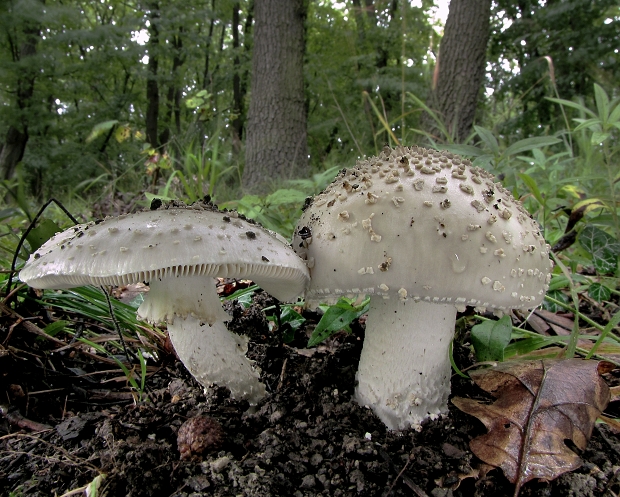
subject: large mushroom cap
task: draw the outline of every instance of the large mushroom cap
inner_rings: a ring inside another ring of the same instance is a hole
[[[220,212],[202,204],[186,207],[173,207],[141,212],[75,226],[54,236],[32,255],[20,274],[20,279],[35,288],[69,288],[82,285],[120,285],[143,281],[147,282],[174,276],[194,276],[250,278],[269,293],[283,301],[290,300],[301,294],[308,280],[307,272],[282,237],[242,218],[233,212]]]
[[[542,301],[550,279],[549,249],[535,223],[521,205],[490,174],[455,155],[415,147],[393,149],[386,148],[380,156],[359,161],[354,168],[342,170],[334,182],[307,207],[295,231],[293,247],[307,262],[312,279],[306,294],[306,305],[337,300],[340,296],[371,295],[354,397],[361,405],[370,406],[389,429],[419,428],[424,420],[447,410],[450,374],[449,352],[457,310],[467,305],[503,310],[519,307],[533,307]]]
[[[334,182],[315,198],[300,220],[293,239],[293,249],[307,261],[312,279],[306,295],[307,302],[332,301],[342,295],[375,295],[463,306],[467,305],[503,310],[511,308],[533,308],[542,301],[550,279],[552,265],[549,258],[549,247],[539,232],[539,228],[519,202],[486,171],[471,166],[470,162],[450,153],[424,149],[400,147],[394,150],[388,149],[378,156],[359,161],[355,167],[342,170]]]

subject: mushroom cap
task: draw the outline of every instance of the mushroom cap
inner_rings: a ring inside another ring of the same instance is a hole
[[[552,263],[549,258],[549,247],[539,232],[539,227],[520,203],[486,171],[472,166],[470,162],[450,153],[415,147],[386,148],[380,155],[359,161],[354,168],[342,170],[336,178],[305,210],[294,233],[292,247],[307,263],[311,273],[311,283],[306,292],[306,303],[332,302],[341,296],[374,295],[464,306],[468,305],[499,310],[535,307],[542,301],[551,277]]]
[[[75,226],[57,234],[32,254],[18,277],[33,288],[69,288],[82,285],[120,285],[172,277],[191,276],[248,278],[254,281],[270,294],[283,301],[294,299],[303,292],[308,280],[307,269],[282,237],[241,217],[235,212],[221,212],[209,204],[194,204],[188,207],[173,206],[121,216]]]

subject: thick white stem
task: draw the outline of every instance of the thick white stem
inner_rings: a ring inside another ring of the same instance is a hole
[[[168,325],[169,337],[180,359],[192,375],[203,385],[207,387],[213,384],[229,387],[233,398],[248,400],[253,406],[266,395],[265,385],[259,381],[260,369],[253,366],[253,362],[246,357],[248,345],[248,339],[244,336],[240,336],[228,331],[224,322],[220,321],[215,322],[211,325],[203,323],[191,316],[184,319],[176,317],[173,324]]]
[[[359,404],[369,406],[390,430],[402,430],[411,427],[417,428],[423,420],[446,411],[450,387],[450,372],[449,349],[455,326],[456,312],[454,305],[438,304],[372,297],[366,325],[365,339],[358,369],[355,399]]]
[[[230,388],[232,398],[248,400],[252,406],[263,398],[266,392],[264,384],[259,381],[260,371],[245,355],[248,348],[248,338],[229,332],[224,322],[230,318],[223,310],[212,278],[198,276],[172,277],[150,282],[150,289],[138,311],[139,317],[153,323],[167,321],[170,339],[179,358],[194,377],[206,387],[216,384]]]

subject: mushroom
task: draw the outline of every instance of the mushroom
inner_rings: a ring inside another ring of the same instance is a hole
[[[282,237],[243,218],[234,212],[220,212],[213,204],[199,203],[188,206],[171,203],[160,209],[141,212],[78,225],[54,236],[30,257],[20,274],[20,279],[35,288],[68,288],[84,285],[123,285],[144,281],[149,282],[150,290],[138,310],[138,317],[152,323],[166,322],[171,340],[180,359],[191,373],[205,386],[215,383],[228,387],[233,397],[246,399],[255,405],[265,394],[265,387],[259,380],[260,371],[246,356],[248,338],[228,332],[225,323],[229,318],[222,308],[213,282],[216,277],[250,278],[274,297],[284,301],[293,299],[302,292],[308,281],[308,270]]]
[[[390,430],[419,428],[422,421],[446,411],[450,376],[449,349],[454,330],[456,314],[467,306],[503,312],[516,308],[533,308],[542,301],[550,280],[552,264],[549,258],[549,247],[541,235],[537,224],[518,201],[488,173],[456,155],[417,147],[386,149],[378,156],[359,161],[355,167],[342,170],[337,177],[305,210],[294,232],[293,249],[308,263],[312,282],[306,292],[306,304],[332,303],[342,296],[371,296],[354,397],[362,405],[369,405]]]

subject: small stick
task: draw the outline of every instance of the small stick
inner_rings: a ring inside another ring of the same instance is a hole
[[[280,391],[281,387],[282,388],[286,371],[287,361],[288,361],[288,357],[284,359],[282,368],[278,384],[276,390],[276,391]]]
[[[28,429],[32,431],[39,432],[46,431],[52,429],[51,426],[36,422],[28,419],[23,416],[17,411],[11,412],[8,406],[4,404],[0,404],[0,413],[6,418],[9,423],[18,427],[22,429]]]
[[[404,473],[404,469],[399,472],[395,482],[402,477],[404,483],[419,497],[428,497],[428,495],[407,475]],[[379,453],[384,460],[388,463],[391,469],[398,471],[396,467],[393,463],[390,457],[385,450],[379,448]],[[405,466],[406,469],[409,460]]]

